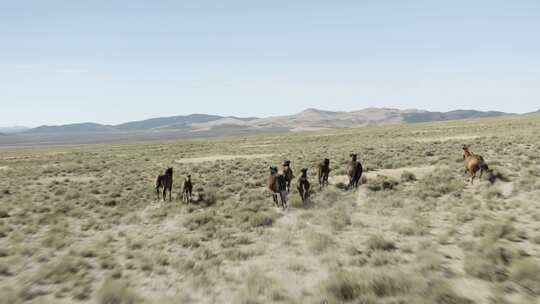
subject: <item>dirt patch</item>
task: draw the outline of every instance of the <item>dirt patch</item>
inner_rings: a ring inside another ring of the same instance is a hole
[[[59,177],[46,177],[38,179],[39,182],[44,183],[48,183],[57,181],[62,182],[60,181],[68,180],[74,182],[88,182],[96,179],[95,177],[87,176],[61,176]]]
[[[382,175],[394,178],[398,180],[405,171],[413,173],[417,178],[421,178],[434,170],[436,166],[424,166],[420,167],[405,167],[393,169],[384,169],[366,172],[362,175],[368,179],[372,179],[377,177],[377,175]],[[330,177],[330,180],[334,182],[340,182],[347,183],[349,178],[345,175],[338,176]]]
[[[401,177],[402,173],[406,171],[414,174],[417,178],[421,178],[434,170],[436,166],[424,166],[420,167],[406,167],[394,169],[385,169],[368,172],[366,174],[367,178],[374,178],[378,175],[382,175],[392,177],[398,179]]]
[[[460,136],[455,136],[429,137],[417,139],[415,140],[418,142],[434,142],[438,141],[443,142],[447,141],[460,140],[468,140],[475,139],[479,138],[479,136],[473,135],[462,135]]]
[[[222,160],[246,159],[254,159],[265,158],[275,156],[272,154],[252,154],[250,155],[218,155],[205,157],[191,158],[182,158],[184,159],[175,160],[176,163],[181,163],[179,164],[187,163],[191,163],[212,162]]]
[[[3,170],[8,170],[11,169],[7,166],[0,166],[0,171]]]
[[[317,131],[326,130],[330,130],[330,128],[318,127],[298,127],[291,129],[292,132],[296,132],[311,131]]]

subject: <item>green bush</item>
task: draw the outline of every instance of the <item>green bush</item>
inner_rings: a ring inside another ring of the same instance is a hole
[[[378,251],[376,250],[389,251],[397,249],[394,243],[394,242],[387,240],[381,235],[373,235],[367,240],[366,244],[367,248],[371,251]]]
[[[511,268],[510,272],[512,281],[519,285],[532,295],[536,296],[540,296],[540,265],[532,258],[527,258],[529,259],[520,260],[515,263]]]
[[[389,177],[382,175],[377,175],[376,179],[372,179],[368,180],[367,185],[368,189],[375,192],[376,191],[382,191],[391,190],[395,188],[399,183],[399,182]]]
[[[130,290],[125,282],[114,280],[109,279],[104,282],[100,288],[97,293],[97,297],[100,304],[131,304],[140,303],[141,301],[138,295],[137,295],[131,290]]]

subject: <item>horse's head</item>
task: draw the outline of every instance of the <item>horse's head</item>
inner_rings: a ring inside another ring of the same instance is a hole
[[[470,150],[469,152],[469,147],[467,145],[463,145],[462,150],[463,148],[464,153],[463,158],[465,159],[466,157],[471,155]]]
[[[273,175],[277,173],[278,172],[278,168],[274,166],[270,166],[270,174]]]
[[[331,161],[327,158],[326,157],[323,161],[324,165],[328,166],[330,162]]]
[[[291,161],[289,160],[284,160],[283,165],[284,166],[288,166],[289,167],[291,163]]]
[[[188,181],[189,180],[191,180],[191,176],[189,173],[187,176]]]
[[[166,169],[165,174],[170,175],[174,174],[173,173],[173,169],[174,168],[170,167]]]
[[[353,153],[351,153],[350,156],[352,160],[352,161],[356,161],[357,159],[357,154]]]
[[[307,174],[308,169],[307,168],[303,168],[302,167],[301,172],[303,176],[307,175]]]

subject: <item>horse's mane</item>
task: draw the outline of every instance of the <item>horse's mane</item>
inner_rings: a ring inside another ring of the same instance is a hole
[[[173,173],[173,168],[168,168],[167,170],[166,168],[165,175],[172,175]]]

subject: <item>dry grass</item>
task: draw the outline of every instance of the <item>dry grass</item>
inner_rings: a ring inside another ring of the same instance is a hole
[[[540,224],[540,115],[479,120],[300,133],[156,143],[46,147],[31,149],[2,149],[0,177],[0,303],[282,303],[534,303],[539,295]],[[316,163],[328,155],[332,159],[331,186],[319,192],[314,169],[308,171],[313,190],[310,202],[301,203],[294,182],[287,211],[276,209],[264,188],[268,167],[290,158],[296,171],[302,167],[314,168]],[[466,181],[460,150],[463,144],[469,144],[474,152],[481,153],[495,171],[471,187]],[[366,171],[364,183],[357,191],[345,191],[345,166],[350,151],[358,151]],[[174,166],[176,175],[172,202],[157,202],[153,189],[154,177],[168,166]],[[189,172],[194,182],[194,203],[187,205],[181,201],[179,183]]]

